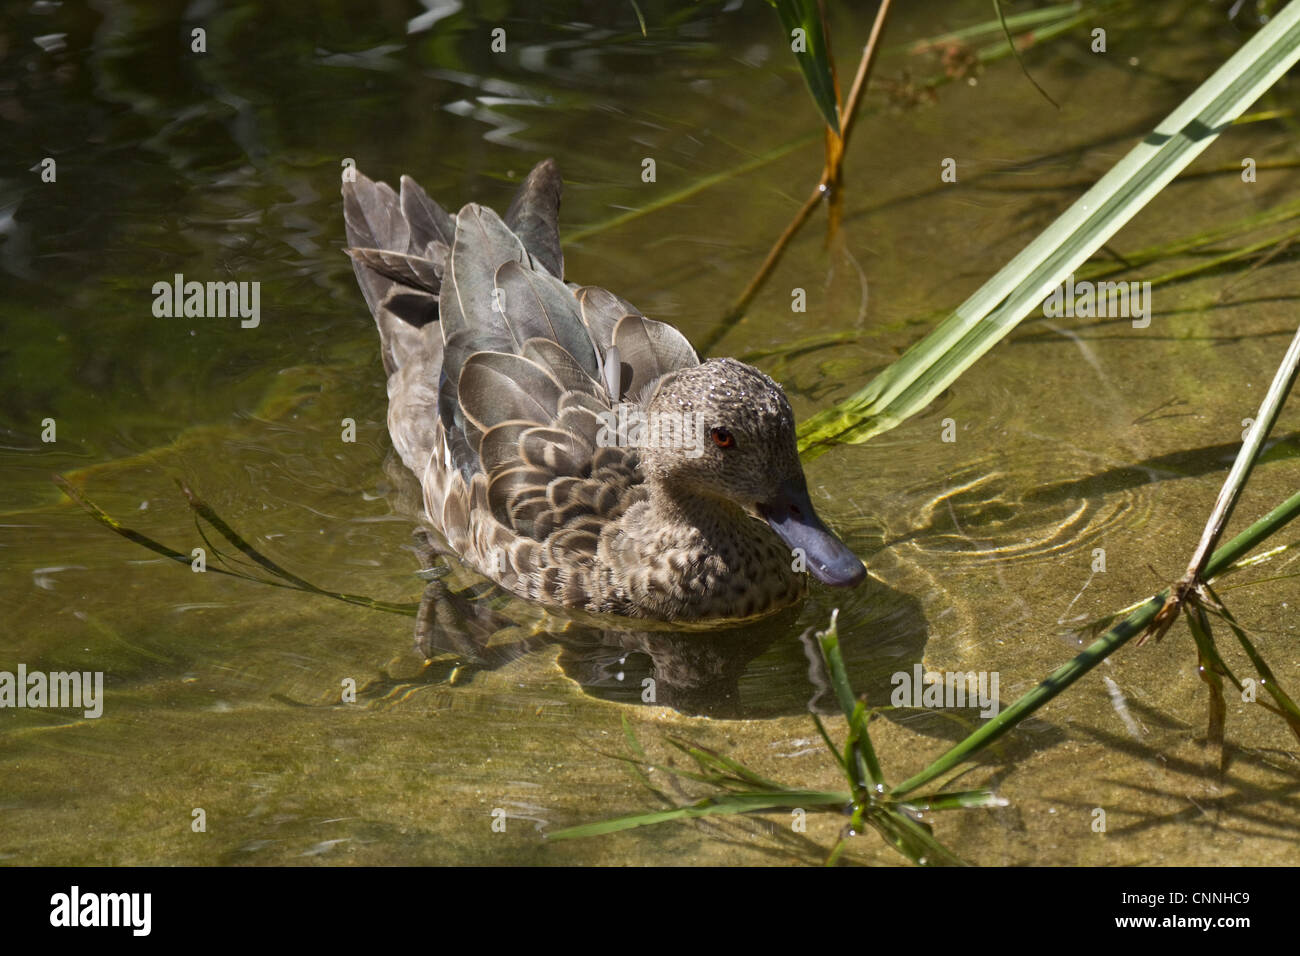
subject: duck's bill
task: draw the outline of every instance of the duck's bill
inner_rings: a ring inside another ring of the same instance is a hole
[[[802,552],[809,572],[821,582],[834,586],[855,586],[867,576],[865,566],[847,546],[823,524],[813,507],[802,476],[797,480],[787,481],[772,500],[758,504],[757,511],[792,550]]]

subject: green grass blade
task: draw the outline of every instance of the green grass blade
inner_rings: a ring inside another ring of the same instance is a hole
[[[830,867],[837,865],[839,859],[847,845],[847,838],[842,838],[837,841],[835,846],[827,858],[824,865]]]
[[[1221,771],[1226,770],[1226,754],[1224,746],[1224,733],[1226,721],[1226,702],[1223,690],[1223,664],[1215,647],[1208,620],[1202,607],[1198,603],[1194,606],[1184,604],[1183,608],[1198,654],[1198,674],[1209,694],[1209,716],[1206,741],[1219,752],[1219,766]]]
[[[919,52],[932,49],[939,49],[957,42],[965,42],[990,34],[995,34],[1006,29],[1013,31],[1028,28],[1039,28],[1079,20],[1079,3],[1072,1],[991,20],[933,37],[907,42],[892,48],[890,52]],[[1104,2],[1090,6],[1088,17],[1119,4],[1114,2]],[[1039,35],[1042,29],[1035,29],[1035,37]]]
[[[992,0],[994,8],[1008,46],[1013,56],[1025,77],[1046,100],[1055,108],[1059,110],[1060,106],[1034,78],[1030,73],[1021,56],[999,0]]]
[[[812,712],[811,716],[818,731],[824,743],[852,784],[853,780],[853,775],[828,733],[823,722],[818,714]]]
[[[643,216],[668,208],[718,184],[762,167],[794,151],[819,141],[821,133],[803,136],[778,146],[735,166],[720,170],[690,183],[678,190],[665,194],[646,204],[623,212],[609,219],[582,227],[564,234],[565,243],[575,243],[618,227]]]
[[[848,740],[853,752],[863,764],[864,780],[870,780],[875,792],[880,793],[885,789],[883,773],[869,736],[867,715],[865,702],[858,700],[850,719],[850,733]]]
[[[80,490],[61,475],[53,475],[52,480],[71,500],[97,521],[124,538],[181,564],[190,565],[192,560],[191,555],[182,553],[124,525],[86,497]],[[224,574],[233,573],[220,569],[213,569]]]
[[[848,678],[839,649],[837,626],[838,608],[832,612],[830,621],[826,630],[815,634],[827,664],[832,686],[844,717],[851,725],[853,712],[858,703]]]
[[[248,542],[182,481],[176,481],[193,511],[205,520],[239,551],[252,561],[293,588],[348,603],[392,613],[397,613],[410,616],[417,612],[418,605],[402,604],[375,600],[365,596],[323,589],[292,573],[264,555]]]
[[[840,137],[839,107],[829,49],[817,0],[767,0],[775,8],[785,31],[787,44],[794,46],[794,30],[803,30],[803,51],[794,53],[813,99],[828,127]]]
[[[799,430],[801,450],[813,456],[840,442],[859,443],[892,427],[922,409],[1012,329],[1053,289],[1090,257],[1216,138],[1225,128],[1300,59],[1300,2],[1292,2],[1242,46],[1231,58],[1062,215],[933,331],[854,395],[804,422]]]
[[[964,860],[942,845],[933,835],[929,829],[900,811],[891,808],[868,813],[864,820],[875,829],[896,849],[914,863],[921,866],[961,866],[968,865]]]
[[[677,738],[669,738],[669,743],[691,756],[703,767],[717,768],[731,775],[738,780],[753,786],[770,789],[779,792],[788,789],[781,784],[759,775],[733,760],[708,748]]]
[[[973,790],[931,794],[923,797],[908,799],[901,802],[920,811],[939,811],[968,808],[998,808],[1008,806],[1010,801],[987,790]]]
[[[830,621],[826,630],[815,634],[827,665],[830,678],[837,700],[849,725],[850,738],[846,745],[844,764],[849,769],[860,762],[857,784],[864,785],[868,782],[878,791],[883,787],[883,775],[870,740],[864,715],[865,707],[857,699],[852,689],[839,647],[837,625],[838,613],[837,609],[832,612]],[[849,754],[855,754],[858,759],[851,761],[847,758]]]
[[[1072,660],[1056,670],[1042,682],[972,734],[958,743],[917,774],[894,787],[891,795],[903,796],[934,780],[988,746],[1084,675],[1108,656],[1147,627],[1164,605],[1169,589],[1149,598]],[[1288,522],[1300,515],[1300,493],[1297,493],[1218,549],[1207,564],[1205,572],[1207,578],[1212,578],[1224,570]]]
[[[1056,670],[1038,685],[920,772],[894,788],[894,795],[904,795],[931,781],[980,751],[1060,693],[1133,637],[1141,633],[1164,605],[1164,594],[1151,598],[1073,659]]]
[[[669,810],[635,814],[564,829],[549,835],[549,839],[566,839],[595,836],[682,819],[690,819],[713,815],[741,814],[788,808],[840,808],[852,799],[850,793],[804,790],[775,793],[740,793],[706,798],[688,806]]]
[[[671,806],[674,802],[654,785],[645,769],[650,763],[625,713],[621,718],[625,746],[630,755],[614,755],[616,759],[621,760],[642,785],[664,803]]]
[[[1300,709],[1293,700],[1282,688],[1264,659],[1259,653],[1246,633],[1216,594],[1207,585],[1207,590],[1212,598],[1220,607],[1219,613],[1237,638],[1261,678],[1260,682],[1277,704],[1276,711],[1286,722],[1296,737],[1300,740]]]
[[[649,762],[643,749],[640,744],[630,723],[626,715],[622,715],[622,727],[625,743],[630,753],[643,762]]]
[[[1204,607],[1197,601],[1194,606],[1190,602],[1182,607],[1200,659],[1200,668],[1202,679],[1209,683],[1207,671],[1216,678],[1226,676],[1239,691],[1244,687],[1219,654]]]

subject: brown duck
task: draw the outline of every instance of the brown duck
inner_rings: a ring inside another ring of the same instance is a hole
[[[687,340],[672,326],[644,317],[630,304],[602,288],[565,283],[558,227],[561,180],[553,160],[533,168],[503,218],[479,204],[466,204],[454,218],[405,175],[397,192],[360,174],[342,186],[347,236],[358,282],[378,326],[389,397],[389,429],[396,451],[421,483],[427,521],[465,563],[521,597],[552,605],[670,621],[746,618],[797,602],[807,587],[803,567],[828,585],[856,586],[867,573],[859,559],[817,518],[796,450],[793,413],[781,388],[763,372],[730,358],[701,362]]]

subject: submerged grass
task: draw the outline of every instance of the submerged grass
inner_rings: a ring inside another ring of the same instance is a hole
[[[1126,275],[1156,287],[1211,274],[1240,275],[1201,302],[1188,304],[1185,309],[1193,311],[1214,307],[1229,299],[1236,282],[1243,277],[1295,249],[1300,238],[1300,200],[1294,200],[1187,236],[1131,250],[1108,250],[1111,257],[1093,259],[1075,271],[1076,281],[1105,281]],[[897,331],[947,317],[951,313],[942,311],[864,330],[849,330],[809,335],[759,349],[743,351],[736,356],[746,362],[766,361],[769,373],[780,379],[780,363],[806,353],[858,341],[875,334]],[[1164,263],[1190,259],[1196,260],[1152,275],[1149,270]],[[803,451],[805,461],[817,457],[824,449],[814,448]],[[1240,175],[1240,166],[1218,172]]]
[[[842,835],[825,859],[832,866],[840,860],[850,838],[871,827],[893,848],[917,865],[965,865],[966,861],[938,841],[924,815],[947,810],[1006,806],[1006,801],[987,790],[940,791],[906,799],[888,786],[870,738],[869,724],[873,714],[853,693],[839,647],[837,613],[833,611],[828,629],[815,635],[848,729],[843,745],[837,746],[819,716],[811,715],[818,733],[849,785],[845,791],[830,791],[790,787],[765,777],[713,750],[677,737],[668,737],[668,744],[694,762],[696,770],[651,763],[624,718],[624,733],[630,755],[621,757],[650,791],[670,808],[639,813],[565,829],[549,835],[550,840],[589,837],[674,821],[708,816],[797,811],[835,814],[848,817]],[[649,774],[655,770],[714,788],[716,792],[685,806],[672,806],[672,798],[652,783]]]
[[[204,557],[203,571],[221,574],[264,585],[301,591],[375,610],[415,617],[420,605],[380,601],[366,596],[328,590],[317,586],[284,568],[264,555],[236,531],[184,483],[177,482],[195,516],[199,534],[211,555],[227,567],[208,566]],[[78,488],[61,475],[55,475],[51,479],[69,498],[98,522],[124,538],[178,563],[194,568],[197,556],[179,551],[123,524],[92,501]],[[271,575],[266,577],[242,569],[210,540],[199,519],[206,522],[242,554]]]

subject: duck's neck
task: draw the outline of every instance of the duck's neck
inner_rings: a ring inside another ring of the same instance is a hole
[[[804,577],[793,570],[789,551],[775,534],[733,502],[658,483],[650,483],[648,506],[631,527],[625,528],[635,555],[627,583],[639,604],[656,606],[662,616],[673,618],[740,618],[771,611],[795,601],[804,592]]]
[[[746,536],[755,521],[735,502],[656,481],[650,487],[650,513],[659,528],[676,528],[693,537],[696,529],[712,539],[717,534],[728,534]]]

